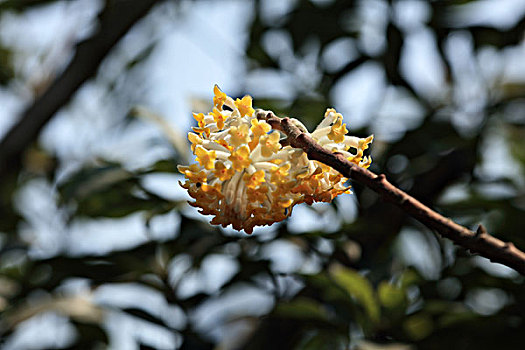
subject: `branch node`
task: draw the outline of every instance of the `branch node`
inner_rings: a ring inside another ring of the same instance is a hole
[[[280,143],[282,147],[285,147],[290,145],[290,141],[288,137],[282,139],[278,142]]]
[[[508,250],[512,250],[516,248],[515,247],[514,243],[510,242],[506,242],[504,248]]]
[[[382,182],[386,180],[386,175],[384,174],[380,174],[376,176],[375,180],[378,182]]]
[[[256,112],[256,118],[259,120],[265,120],[267,119],[268,111],[263,110],[261,109],[257,109]]]
[[[301,133],[296,137],[297,141],[304,142],[306,141],[307,135],[305,133]],[[306,145],[310,146],[309,142],[308,144],[307,142]]]
[[[479,238],[483,236],[488,234],[488,233],[485,227],[481,224],[480,224],[477,229],[475,235],[476,238]]]

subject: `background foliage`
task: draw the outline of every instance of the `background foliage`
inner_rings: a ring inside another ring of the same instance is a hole
[[[519,349],[525,327],[524,279],[515,272],[470,254],[437,237],[365,188],[354,183],[354,195],[327,205],[302,208],[289,223],[277,224],[248,236],[210,226],[189,209],[183,197],[173,198],[149,184],[151,179],[178,179],[176,164],[187,162],[188,155],[176,137],[159,136],[149,139],[151,148],[160,145],[165,152],[145,164],[131,166],[102,155],[68,166],[72,160],[36,141],[26,152],[19,175],[0,179],[2,202],[0,229],[0,332],[5,348],[105,348],[260,349],[494,349]],[[385,173],[392,182],[461,224],[474,228],[482,222],[491,233],[525,250],[522,220],[525,207],[525,101],[525,77],[513,58],[524,53],[525,10],[503,23],[494,22],[483,1],[297,1],[288,2],[284,14],[268,16],[268,1],[251,2],[246,38],[245,53],[246,75],[284,76],[289,85],[286,99],[271,92],[282,88],[271,81],[254,92],[256,106],[301,119],[310,127],[316,124],[326,108],[336,105],[341,85],[357,73],[381,81],[377,88],[356,93],[375,95],[355,128],[350,115],[344,114],[352,134],[363,136],[375,133],[372,171]],[[104,62],[92,84],[104,85],[104,100],[116,105],[108,128],[133,137],[134,128],[157,119],[138,107],[141,77],[149,73],[149,60],[163,34],[150,35],[158,18],[178,21],[188,8],[211,1],[161,3],[125,40],[141,42],[135,52],[123,54],[118,47]],[[23,81],[17,49],[0,40],[0,81],[3,90],[36,97],[60,70],[20,88]],[[95,253],[72,249],[78,237],[98,231],[92,240],[101,240],[113,231],[124,237],[141,226],[142,239],[119,246],[101,246]],[[60,1],[0,1],[1,19],[60,3]],[[431,59],[407,60],[409,50],[430,53]],[[418,34],[430,43],[430,50],[417,46]],[[317,221],[334,223],[325,227],[300,223]],[[485,14],[486,22],[471,19],[479,13]],[[44,233],[40,221],[51,221]],[[41,341],[29,341],[38,334]]]

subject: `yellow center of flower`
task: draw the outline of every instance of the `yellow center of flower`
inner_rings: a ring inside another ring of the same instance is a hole
[[[187,166],[178,166],[179,171],[188,179],[182,185],[194,200],[191,205],[197,207],[202,214],[213,216],[211,223],[225,227],[231,224],[233,228],[251,233],[255,226],[268,225],[283,220],[291,214],[293,206],[303,202],[309,204],[319,201],[329,202],[339,194],[350,193],[350,188],[345,185],[347,179],[333,169],[319,162],[310,160],[302,150],[280,145],[280,133],[276,131],[271,132],[270,124],[256,118],[251,96],[245,96],[241,99],[233,100],[215,86],[212,112],[208,114],[193,114],[198,125],[187,135],[198,163]],[[343,154],[348,160],[362,167],[369,167],[372,158],[362,155],[372,141],[372,136],[363,139],[347,135],[346,124],[342,123],[343,117],[333,109],[327,109],[324,118],[314,132],[308,134],[322,146],[329,150]],[[299,121],[293,120],[303,130],[307,130]],[[225,104],[233,110],[222,110]]]

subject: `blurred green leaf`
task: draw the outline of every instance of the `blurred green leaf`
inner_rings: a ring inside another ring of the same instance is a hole
[[[283,303],[278,304],[274,311],[278,316],[290,318],[296,318],[304,320],[319,320],[324,321],[328,320],[328,315],[326,311],[323,307],[323,305],[314,300],[302,297],[293,300],[289,302]]]
[[[338,285],[342,287],[347,293],[364,307],[370,320],[378,323],[380,315],[380,308],[373,288],[368,280],[357,272],[339,265],[337,266],[333,266],[330,270],[330,275]]]
[[[422,313],[418,313],[409,317],[404,321],[403,326],[404,329],[410,338],[414,340],[420,340],[426,337],[433,332],[434,324],[432,320],[428,315]]]
[[[397,309],[404,309],[406,306],[406,296],[404,290],[384,281],[382,281],[378,286],[377,291],[379,299],[381,303],[385,308],[394,310]]]

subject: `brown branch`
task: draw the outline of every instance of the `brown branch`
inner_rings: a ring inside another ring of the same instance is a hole
[[[525,253],[516,248],[513,243],[507,243],[488,234],[482,225],[474,232],[446,218],[390,183],[383,174],[378,175],[349,161],[341,154],[332,152],[319,145],[307,134],[303,132],[288,118],[278,118],[270,112],[261,111],[257,113],[258,118],[266,120],[274,129],[282,131],[287,137],[288,143],[293,147],[303,149],[307,154],[309,159],[316,160],[332,167],[348,178],[355,180],[376,192],[385,200],[397,205],[410,215],[432,230],[449,239],[455,243],[494,262],[500,263],[514,269],[521,274],[525,276]]]

